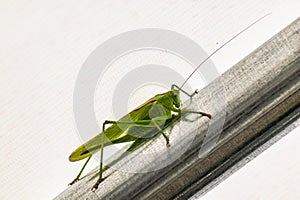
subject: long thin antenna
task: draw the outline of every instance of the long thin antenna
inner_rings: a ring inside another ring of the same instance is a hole
[[[183,83],[180,88],[181,89],[192,76],[200,67],[216,53],[226,45],[229,43],[241,34],[260,21],[272,13],[269,13],[261,17],[251,24],[235,35],[227,41],[214,51],[205,59],[199,64],[196,68],[188,77]]]

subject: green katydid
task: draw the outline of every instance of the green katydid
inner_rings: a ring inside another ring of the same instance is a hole
[[[100,167],[99,178],[92,188],[92,191],[95,191],[104,179],[102,175],[103,171],[103,149],[108,145],[127,142],[133,142],[127,151],[132,151],[139,147],[159,134],[163,136],[166,141],[166,147],[170,146],[169,138],[165,131],[165,129],[173,125],[176,121],[180,120],[181,116],[186,113],[192,113],[211,118],[210,114],[204,112],[187,110],[183,108],[179,95],[180,91],[191,98],[197,93],[197,89],[194,93],[190,94],[182,89],[183,87],[193,74],[209,59],[222,48],[239,35],[270,14],[267,14],[254,22],[245,28],[223,44],[202,61],[189,76],[180,87],[176,85],[172,85],[171,90],[153,97],[117,121],[106,120],[102,126],[102,132],[79,147],[69,156],[69,160],[73,162],[88,158],[77,176],[69,185],[71,185],[78,181],[84,169],[94,153],[100,151],[101,155],[100,160]],[[107,125],[111,125],[110,127],[106,128]]]

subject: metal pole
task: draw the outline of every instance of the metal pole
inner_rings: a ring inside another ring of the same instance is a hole
[[[206,87],[192,100],[190,107],[210,113],[214,116],[212,120],[202,118],[193,122],[180,122],[173,128],[170,140],[172,147],[166,148],[163,139],[159,137],[142,149],[138,150],[138,153],[155,151],[148,158],[141,161],[138,154],[117,159],[117,154],[111,161],[116,160],[103,174],[107,177],[95,193],[90,190],[96,179],[95,174],[98,168],[94,170],[77,183],[60,194],[56,199],[180,199],[195,198],[201,196],[256,156],[287,133],[295,123],[300,114],[300,17],[298,19]],[[149,171],[146,173],[129,173],[131,167],[140,172]],[[157,165],[165,164],[163,168],[154,170]],[[179,151],[186,148],[186,152]]]

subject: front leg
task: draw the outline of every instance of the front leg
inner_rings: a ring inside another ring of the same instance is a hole
[[[193,93],[189,94],[189,93],[178,86],[174,84],[171,86],[171,90],[175,90],[173,89],[180,91],[191,98],[196,94],[198,94],[198,90],[196,89]]]
[[[182,110],[182,113],[192,113],[197,114],[208,117],[210,120],[212,118],[211,114],[206,113],[198,111],[184,110]]]

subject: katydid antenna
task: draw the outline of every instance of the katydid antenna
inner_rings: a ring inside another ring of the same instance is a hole
[[[180,87],[181,90],[182,88],[192,76],[203,64],[207,61],[216,53],[229,43],[241,34],[253,26],[266,17],[272,13],[269,13],[261,17],[252,23],[235,35],[227,41],[214,51],[198,65],[194,70],[183,83]]]

